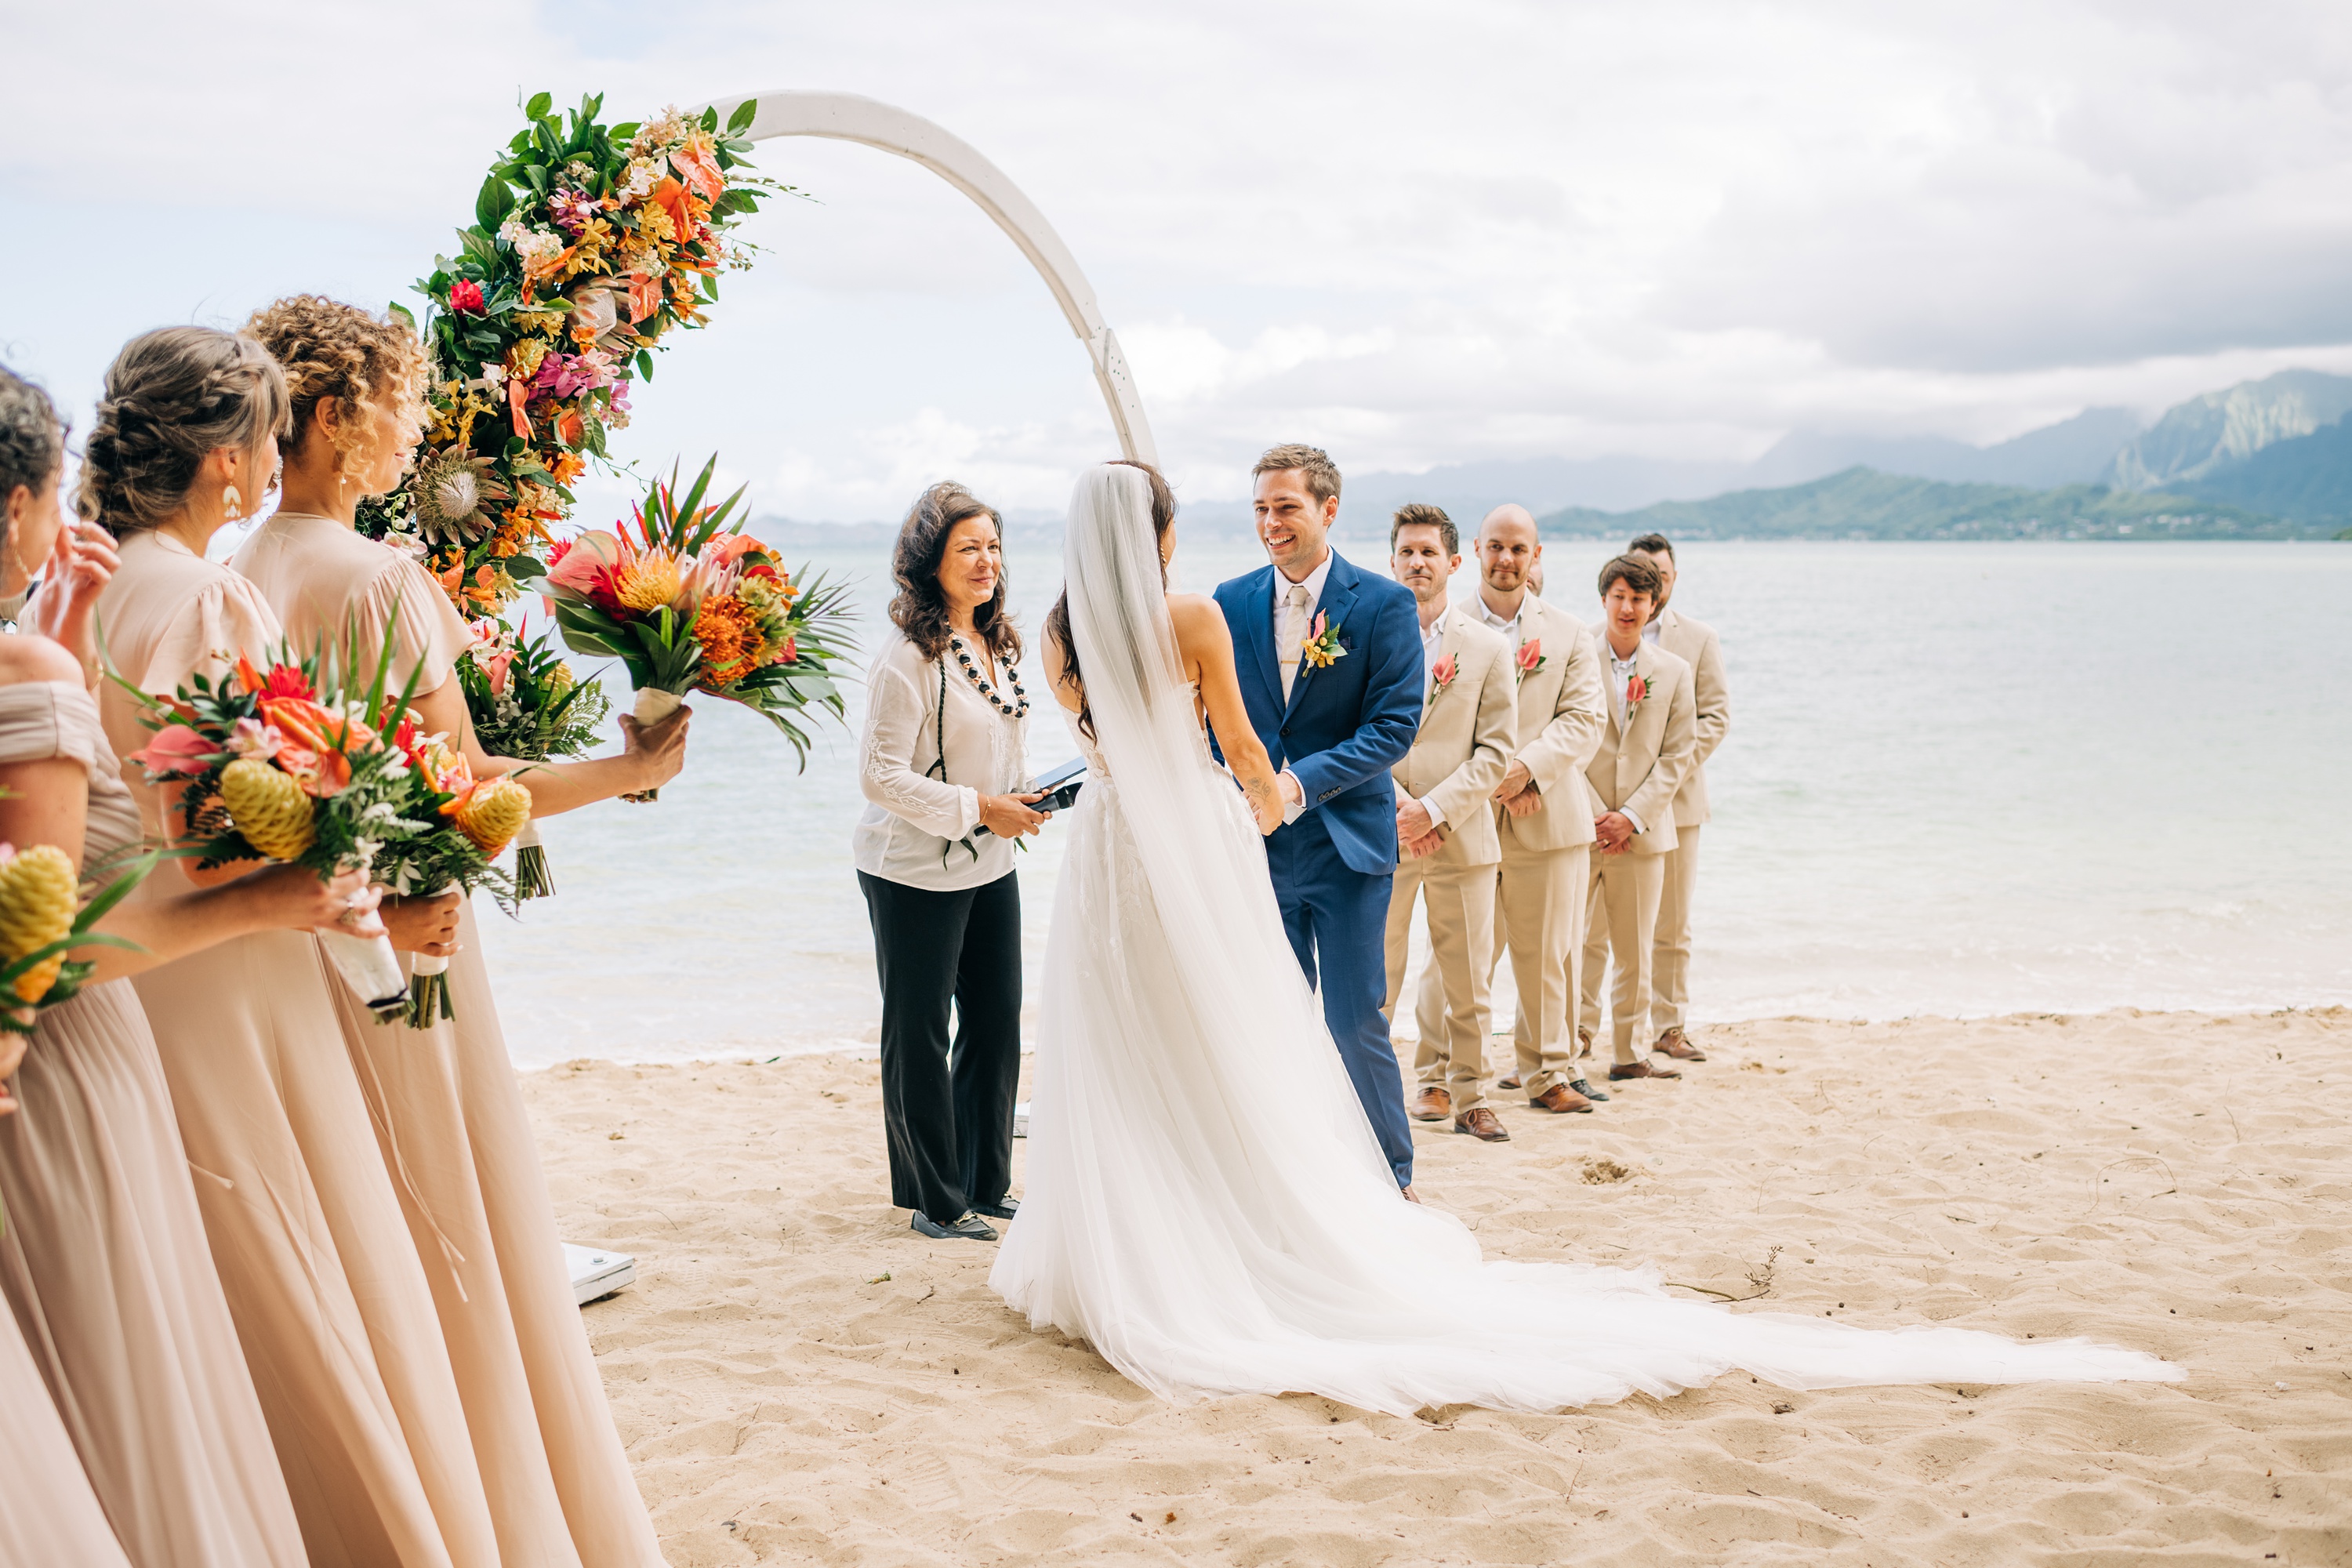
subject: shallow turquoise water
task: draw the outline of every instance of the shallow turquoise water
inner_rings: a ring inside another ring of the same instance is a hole
[[[2352,1001],[2352,545],[1752,543],[1689,545],[1676,604],[1718,627],[1733,679],[1733,729],[1708,770],[1716,816],[1706,834],[1692,992],[1701,1019],[2271,1006]],[[872,1042],[878,1008],[866,918],[847,855],[858,809],[851,733],[833,726],[797,775],[790,749],[758,718],[707,699],[698,704],[688,772],[653,805],[605,804],[544,825],[562,895],[483,923],[514,1058],[530,1066],[576,1057],[761,1056]],[[1548,596],[1589,621],[1602,546],[1570,541],[1550,549]],[[1035,628],[1060,582],[1057,550],[1015,547],[1010,566],[1024,627]],[[1042,956],[1059,851],[1052,832],[1021,867],[1032,965]],[[1178,564],[1185,585],[1202,587],[1259,563],[1253,545],[1187,546]],[[812,563],[863,578],[862,605],[878,626],[887,563],[874,552],[820,554]],[[1042,767],[1075,752],[1049,701],[1033,714],[1033,757]]]

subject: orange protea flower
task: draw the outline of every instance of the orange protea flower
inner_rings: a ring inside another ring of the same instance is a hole
[[[625,609],[646,614],[669,604],[677,595],[682,583],[676,560],[667,552],[655,551],[639,555],[624,563],[617,574],[616,597]]]
[[[703,653],[703,681],[713,687],[732,685],[756,668],[762,647],[758,616],[740,599],[730,595],[705,598],[694,627]]]

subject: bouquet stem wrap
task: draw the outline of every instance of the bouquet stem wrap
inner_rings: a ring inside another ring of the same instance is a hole
[[[542,837],[534,821],[517,837],[514,879],[518,899],[532,899],[551,896],[556,890],[547,859]]]
[[[633,709],[633,716],[640,726],[651,726],[668,717],[683,704],[684,693],[648,687],[636,689]],[[657,786],[652,789],[623,795],[622,799],[638,803],[649,803],[658,799]]]
[[[368,939],[336,931],[321,931],[317,933],[328,956],[359,999],[380,1022],[400,1016],[409,1004],[408,984],[387,937],[380,934]]]
[[[447,957],[419,952],[413,955],[403,1020],[412,1029],[430,1028],[436,1021],[454,1017],[446,976],[450,963]],[[435,891],[434,898],[461,889],[453,882]]]

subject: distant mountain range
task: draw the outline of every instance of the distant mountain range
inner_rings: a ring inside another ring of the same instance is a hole
[[[1882,473],[1859,466],[1832,476],[1795,486],[1744,490],[1696,501],[1663,501],[1628,513],[1567,508],[1538,519],[1546,536],[1626,538],[1654,530],[1674,539],[2053,540],[2058,539],[2272,539],[2309,536],[2310,530],[2282,519],[2206,500],[2161,492],[2134,492],[2080,483],[2046,489],[1985,484],[1961,484]]]
[[[1607,537],[1653,531],[1703,538],[1941,539],[2210,539],[2352,538],[2352,376],[2294,369],[2188,399],[2145,429],[2127,409],[2098,407],[2001,443],[1981,447],[1938,437],[1889,437],[1795,430],[1751,463],[1616,456],[1496,460],[1442,466],[1416,474],[1373,470],[1347,477],[1338,532],[1348,540],[1384,539],[1394,509],[1412,500],[1442,505],[1468,535],[1492,507],[1512,501],[1535,510],[1551,532]],[[1252,525],[1246,502],[1193,500],[1180,495],[1186,526],[1213,536],[1247,535]],[[1007,531],[1017,537],[1059,538],[1055,512],[1011,512]],[[867,523],[854,531],[774,521],[770,525],[843,542],[864,532],[887,541],[895,527]]]

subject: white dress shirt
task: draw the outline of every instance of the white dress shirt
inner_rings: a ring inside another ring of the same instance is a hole
[[[1311,640],[1312,623],[1329,574],[1333,555],[1327,548],[1323,561],[1297,585],[1306,588],[1307,596],[1300,621],[1307,631],[1301,640]],[[1276,573],[1273,614],[1273,626],[1278,660],[1286,620],[1291,609],[1290,599],[1293,584],[1277,566]],[[1286,765],[1277,777],[1289,779],[1298,793],[1297,800],[1284,796],[1284,824],[1296,823],[1306,808],[1303,788]]]
[[[944,724],[941,721],[942,661],[925,660],[912,643],[893,634],[869,667],[866,677],[866,707],[859,747],[859,783],[867,805],[853,833],[853,861],[857,869],[882,879],[928,890],[949,891],[983,886],[1014,869],[1014,842],[979,828],[980,795],[1019,793],[1028,782],[1025,751],[1026,720],[1006,717],[980,693],[950,654],[945,659]],[[1001,696],[1011,699],[1004,668],[991,658],[986,672]],[[936,774],[944,731],[944,781]]]
[[[1616,655],[1604,627],[1596,639],[1598,649],[1609,662],[1611,668],[1609,693],[1621,737],[1629,727],[1629,710],[1626,701],[1627,686],[1636,673],[1635,667],[1639,653],[1637,647],[1635,658],[1620,658]],[[1637,814],[1628,808],[1620,806],[1615,811],[1625,817],[1637,836],[1646,831],[1646,827]]]
[[[1501,632],[1508,638],[1516,655],[1522,641],[1522,625],[1527,606],[1533,595],[1523,588],[1517,610],[1507,618],[1496,616],[1481,592],[1473,598],[1482,622],[1486,626]]]

